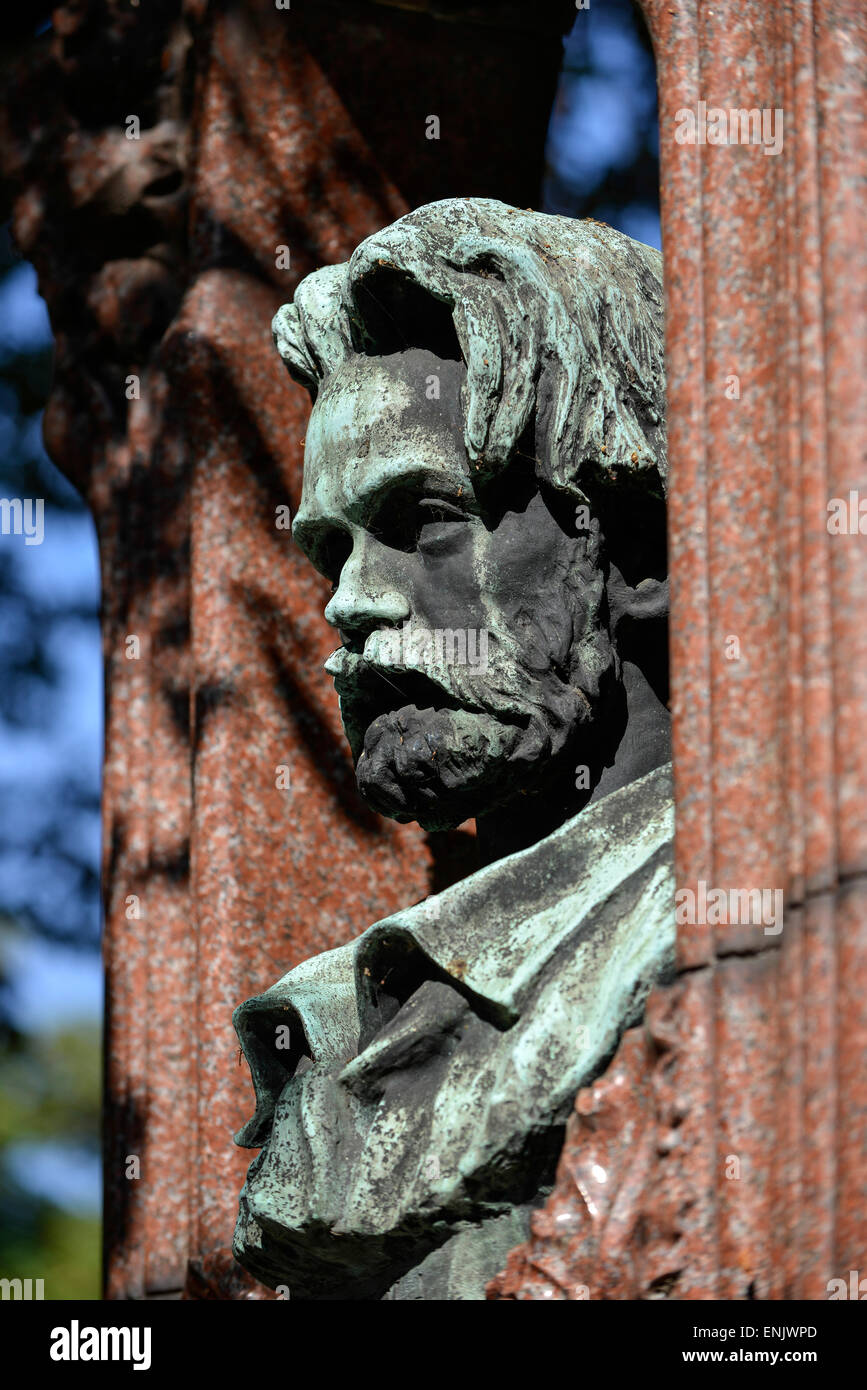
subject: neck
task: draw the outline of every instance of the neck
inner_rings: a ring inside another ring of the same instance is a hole
[[[610,728],[597,730],[600,747],[600,760],[588,770],[590,787],[576,787],[576,771],[570,764],[565,772],[534,794],[519,797],[507,806],[477,819],[477,837],[481,864],[487,864],[538,842],[581,811],[586,806],[635,781],[670,760],[670,715],[638,666],[628,661],[623,661],[621,689],[624,697],[619,715]]]

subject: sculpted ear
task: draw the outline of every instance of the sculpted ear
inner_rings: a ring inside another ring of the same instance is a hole
[[[642,579],[634,585],[629,584],[615,565],[610,565],[607,589],[610,612],[610,633],[618,658],[639,668],[662,704],[667,705],[670,697],[668,659],[667,622],[669,611],[669,589],[668,578],[661,579],[650,577]]]
[[[623,619],[628,618],[637,621],[655,620],[667,618],[669,610],[669,586],[668,577],[662,580],[647,577],[633,587],[628,584],[618,569],[611,564],[607,588],[611,618],[611,629],[613,634]]]

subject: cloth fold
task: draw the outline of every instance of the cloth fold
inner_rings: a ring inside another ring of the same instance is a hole
[[[352,1297],[383,1297],[413,1270],[414,1289],[425,1266],[453,1288],[457,1276],[443,1250],[460,1232],[463,1251],[472,1232],[478,1250],[467,1268],[488,1270],[484,1233],[512,1229],[504,1216],[532,1206],[551,1179],[567,1116],[577,1091],[602,1069],[624,1028],[638,1021],[649,989],[674,963],[672,770],[669,763],[585,809],[542,842],[486,867],[438,895],[375,924],[357,940],[306,962],[235,1012],[236,1029],[253,1075],[257,1113],[238,1135],[239,1144],[265,1147],[247,1175],[236,1234],[236,1253],[265,1283],[291,1283],[294,1297],[337,1297],[352,1282]],[[484,1297],[475,1275],[472,1289],[455,1297]]]

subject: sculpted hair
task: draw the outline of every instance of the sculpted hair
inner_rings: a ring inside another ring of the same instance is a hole
[[[552,487],[573,494],[630,482],[661,499],[667,478],[663,301],[660,253],[603,224],[517,210],[491,199],[454,199],[426,205],[365,240],[346,263],[316,271],[299,284],[293,304],[281,307],[272,322],[275,345],[291,375],[315,396],[322,385],[351,354],[381,355],[423,345],[443,356],[462,357],[468,371],[462,398],[467,456],[483,477],[503,468],[527,428],[533,426],[537,475]]]

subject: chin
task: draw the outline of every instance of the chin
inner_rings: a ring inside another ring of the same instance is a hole
[[[402,823],[415,821],[426,831],[446,831],[506,803],[534,785],[543,766],[550,771],[551,733],[539,720],[527,719],[521,723],[501,722],[489,714],[466,711],[429,710],[408,706],[377,718],[366,731],[363,750],[356,765],[357,785],[367,804],[378,813]]]

